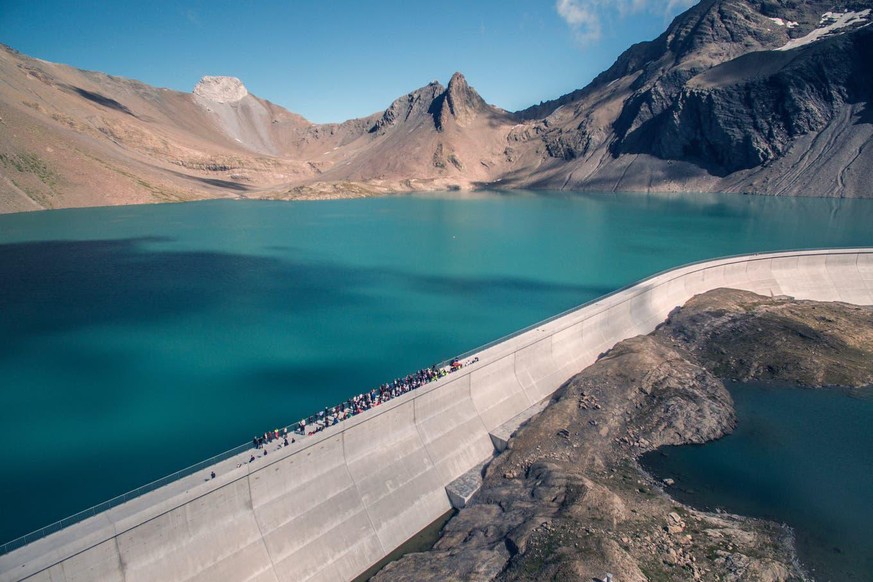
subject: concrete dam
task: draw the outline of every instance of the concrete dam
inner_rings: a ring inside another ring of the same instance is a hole
[[[537,325],[477,352],[478,362],[250,464],[230,462],[215,468],[216,479],[195,475],[146,494],[0,556],[0,581],[169,581],[173,580],[338,581],[353,579],[474,492],[482,464],[504,447],[512,431],[543,406],[556,389],[620,340],[651,332],[674,309],[696,294],[720,287],[732,287],[762,294],[873,305],[873,248],[772,253],[728,258],[694,264],[667,271]]]

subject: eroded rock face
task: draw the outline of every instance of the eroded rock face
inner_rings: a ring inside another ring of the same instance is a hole
[[[450,119],[454,119],[461,127],[470,123],[480,111],[487,110],[488,106],[475,90],[469,86],[462,73],[456,72],[449,81],[443,100],[439,105],[440,109],[436,118],[438,131],[444,129],[448,124]]]
[[[613,125],[616,139],[610,146],[614,154],[647,153],[663,159],[692,161],[721,176],[760,166],[784,155],[797,137],[819,131],[832,122],[846,105],[869,100],[873,93],[865,67],[873,47],[869,16],[869,2],[786,2],[722,1],[701,3],[677,19],[661,38],[630,49],[604,76],[604,80],[638,71],[632,94]],[[861,10],[849,26],[828,26],[830,10]]]
[[[720,289],[693,298],[681,309],[672,314],[666,324],[654,334],[696,360],[722,378],[743,380],[771,380],[795,383],[813,387],[836,385],[860,387],[873,384],[873,309],[848,304],[793,300],[787,297],[768,298],[744,291]]]
[[[629,152],[642,147],[662,158],[700,160],[725,173],[752,168],[766,164],[786,153],[796,137],[820,131],[848,105],[868,101],[873,93],[873,83],[864,71],[873,56],[873,29],[867,28],[856,33],[819,41],[816,46],[790,51],[749,54],[710,70],[686,85],[665,114],[653,123],[650,143],[629,144]]]
[[[776,524],[735,516],[697,511],[671,500],[636,464],[638,455],[663,445],[706,442],[730,432],[736,423],[732,400],[719,377],[791,380],[813,386],[834,381],[858,386],[873,382],[873,308],[764,297],[737,290],[716,290],[692,299],[650,335],[631,338],[620,343],[562,387],[552,404],[511,438],[508,449],[488,465],[482,489],[472,503],[448,523],[432,551],[409,555],[383,569],[374,580],[532,580],[591,581],[611,572],[617,580],[803,580],[788,532]]]
[[[584,88],[516,113],[544,156],[578,169],[566,182],[567,169],[555,173],[552,185],[570,189],[613,190],[691,190],[736,191],[786,195],[866,196],[869,177],[863,144],[869,141],[869,105],[873,91],[867,64],[873,56],[873,4],[868,0],[709,0],[697,3],[675,19],[659,38],[632,46],[610,67]],[[633,162],[634,172],[623,172]]]
[[[446,90],[439,82],[435,81],[394,101],[370,129],[369,133],[383,134],[393,127],[409,120],[424,116],[431,116],[434,103]]]
[[[230,103],[239,101],[248,95],[248,91],[244,85],[238,78],[223,76],[204,76],[196,85],[193,92],[196,95],[218,103]]]

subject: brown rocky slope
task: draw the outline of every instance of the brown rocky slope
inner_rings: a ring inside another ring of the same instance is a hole
[[[449,522],[432,550],[409,555],[385,567],[374,580],[600,580],[608,571],[621,581],[668,580],[800,580],[806,577],[797,562],[789,531],[771,523],[737,516],[697,511],[670,499],[639,467],[635,460],[644,452],[666,444],[698,443],[719,437],[733,429],[735,418],[731,398],[719,378],[775,379],[815,386],[834,383],[857,386],[873,384],[873,308],[764,297],[747,292],[721,289],[693,298],[653,333],[623,341],[562,387],[551,405],[514,435],[507,450],[487,465],[483,486],[474,501]]]
[[[395,100],[386,110],[341,123],[315,124],[253,95],[236,78],[206,77],[191,94],[156,88],[134,81],[41,61],[0,47],[0,212],[76,206],[241,197],[278,199],[352,197],[411,191],[492,188],[537,188],[600,191],[714,191],[806,196],[871,197],[873,124],[869,112],[873,88],[867,69],[873,53],[873,0],[703,0],[676,18],[659,38],[632,46],[614,64],[585,87],[550,102],[512,113],[490,105],[457,73],[445,86],[435,81]]]

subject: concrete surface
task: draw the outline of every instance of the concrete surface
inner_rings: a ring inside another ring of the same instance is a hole
[[[446,492],[454,509],[462,509],[481,488],[483,481],[483,472],[486,465],[490,460],[490,457],[469,470],[446,486]]]
[[[678,268],[648,279],[479,352],[479,362],[442,379],[249,464],[233,458],[216,465],[214,481],[196,474],[154,491],[0,557],[0,581],[22,580],[68,582],[81,580],[168,581],[178,580],[335,581],[352,579],[452,507],[445,487],[494,454],[494,439],[504,442],[529,410],[619,340],[651,331],[675,308],[697,293],[724,286],[770,295],[788,295],[803,299],[873,304],[873,249],[761,254],[713,261]]]
[[[545,399],[540,402],[526,409],[511,419],[492,430],[489,434],[494,448],[497,453],[502,452],[507,448],[509,441],[512,436],[520,427],[534,416],[544,410],[550,402],[550,399]]]

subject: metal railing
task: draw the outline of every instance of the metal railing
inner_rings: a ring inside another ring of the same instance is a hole
[[[0,555],[3,555],[98,514],[205,469],[254,448],[253,443],[247,443],[235,447],[144,485],[79,512],[0,545]],[[286,429],[291,433],[296,434],[297,423],[279,428],[280,434]],[[308,425],[317,422],[317,416],[310,416],[305,419]],[[453,360],[449,359],[436,364],[437,368],[447,366]]]
[[[0,556],[79,522],[185,477],[253,448],[250,442],[231,449],[123,494],[72,515],[13,540],[0,545]],[[820,250],[839,253],[866,250],[864,246],[828,249],[795,249],[783,251],[772,251],[750,254],[742,254],[701,260],[664,270],[632,283],[499,338],[459,355],[456,359],[465,359],[570,314],[578,311],[669,272],[717,261],[754,257],[767,258],[772,255],[798,253],[808,254]],[[448,365],[454,358],[441,361],[437,366],[442,367]],[[291,432],[298,426],[296,424],[285,427]]]
[[[142,486],[43,527],[13,540],[0,545],[0,555],[5,554],[88,518],[98,514],[171,483],[253,448],[251,443],[238,446]]]
[[[482,352],[495,346],[597,303],[670,272],[718,261],[726,261],[742,258],[748,260],[752,258],[766,259],[774,255],[799,253],[805,255],[819,251],[826,251],[830,254],[837,254],[869,251],[869,247],[836,247],[830,248],[792,249],[738,254],[699,260],[662,270],[609,292],[559,313],[486,343],[471,350],[462,353],[456,358],[464,359]]]

